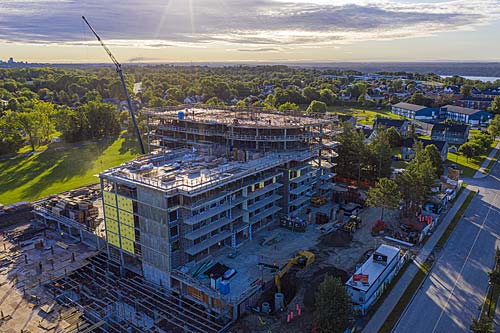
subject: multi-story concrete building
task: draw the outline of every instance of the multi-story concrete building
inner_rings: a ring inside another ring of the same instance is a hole
[[[303,212],[309,205],[311,196],[319,192],[327,191],[333,177],[330,159],[336,155],[331,149],[336,144],[329,139],[331,122],[326,120],[251,111],[242,112],[193,108],[188,109],[148,110],[149,143],[152,154],[100,173],[109,259],[119,262],[120,266],[140,274],[148,280],[166,287],[201,304],[212,312],[227,313],[234,318],[246,310],[248,298],[256,295],[262,287],[248,282],[246,277],[232,281],[231,291],[220,289],[220,281],[213,275],[209,285],[194,277],[191,269],[223,248],[235,249],[254,237],[255,233],[277,221],[280,214],[295,216]]]

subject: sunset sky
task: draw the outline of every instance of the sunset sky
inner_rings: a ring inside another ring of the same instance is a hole
[[[458,0],[454,1],[408,0],[402,1],[334,0],[121,0],[0,0],[0,59],[6,60],[10,56],[22,61],[59,63],[108,62],[107,57],[80,18],[84,14],[121,62],[191,62],[260,61],[267,62],[392,61],[431,61],[435,60],[500,61],[500,0]]]

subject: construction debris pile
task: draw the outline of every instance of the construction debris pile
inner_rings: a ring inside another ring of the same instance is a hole
[[[57,216],[63,216],[75,221],[86,226],[87,230],[92,231],[96,229],[103,221],[102,217],[99,217],[99,212],[98,208],[94,203],[100,196],[100,190],[97,188],[90,187],[69,192],[54,196],[43,202],[42,206],[50,211]]]

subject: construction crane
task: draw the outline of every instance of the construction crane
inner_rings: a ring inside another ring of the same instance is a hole
[[[140,148],[142,154],[145,154],[145,151],[142,139],[133,109],[131,101],[126,85],[122,70],[121,65],[113,55],[109,49],[104,43],[100,37],[93,28],[83,15],[82,18],[105,50],[108,55],[116,67],[116,71],[119,75],[126,97],[130,115],[133,123]]]

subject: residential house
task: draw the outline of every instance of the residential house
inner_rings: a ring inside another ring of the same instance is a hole
[[[491,113],[485,111],[457,106],[453,105],[447,105],[440,108],[440,117],[444,119],[448,119],[460,123],[474,125],[474,126],[481,125],[489,123],[491,117]]]
[[[409,121],[402,119],[380,118],[376,118],[374,122],[374,127],[373,125],[374,130],[380,126],[384,127],[387,129],[394,127],[402,136],[406,136],[408,132]]]
[[[422,143],[424,148],[429,145],[433,145],[437,148],[440,153],[442,161],[446,161],[448,154],[448,143],[445,141],[431,140],[419,139],[415,139],[417,140]],[[401,155],[403,160],[408,161],[412,160],[415,156],[415,152],[414,145],[416,140],[412,138],[408,138],[403,141],[403,144],[401,150]]]
[[[479,95],[477,96],[489,98],[493,99],[495,97],[500,96],[500,87],[498,88],[493,88],[484,90],[476,94]]]
[[[429,120],[436,119],[439,113],[437,109],[424,106],[407,103],[402,102],[396,104],[392,106],[391,113],[402,116],[407,118],[419,120]]]
[[[460,145],[468,141],[469,134],[469,130],[470,126],[463,124],[448,124],[440,123],[434,125],[431,132],[431,140],[446,141],[448,145],[455,144]]]

